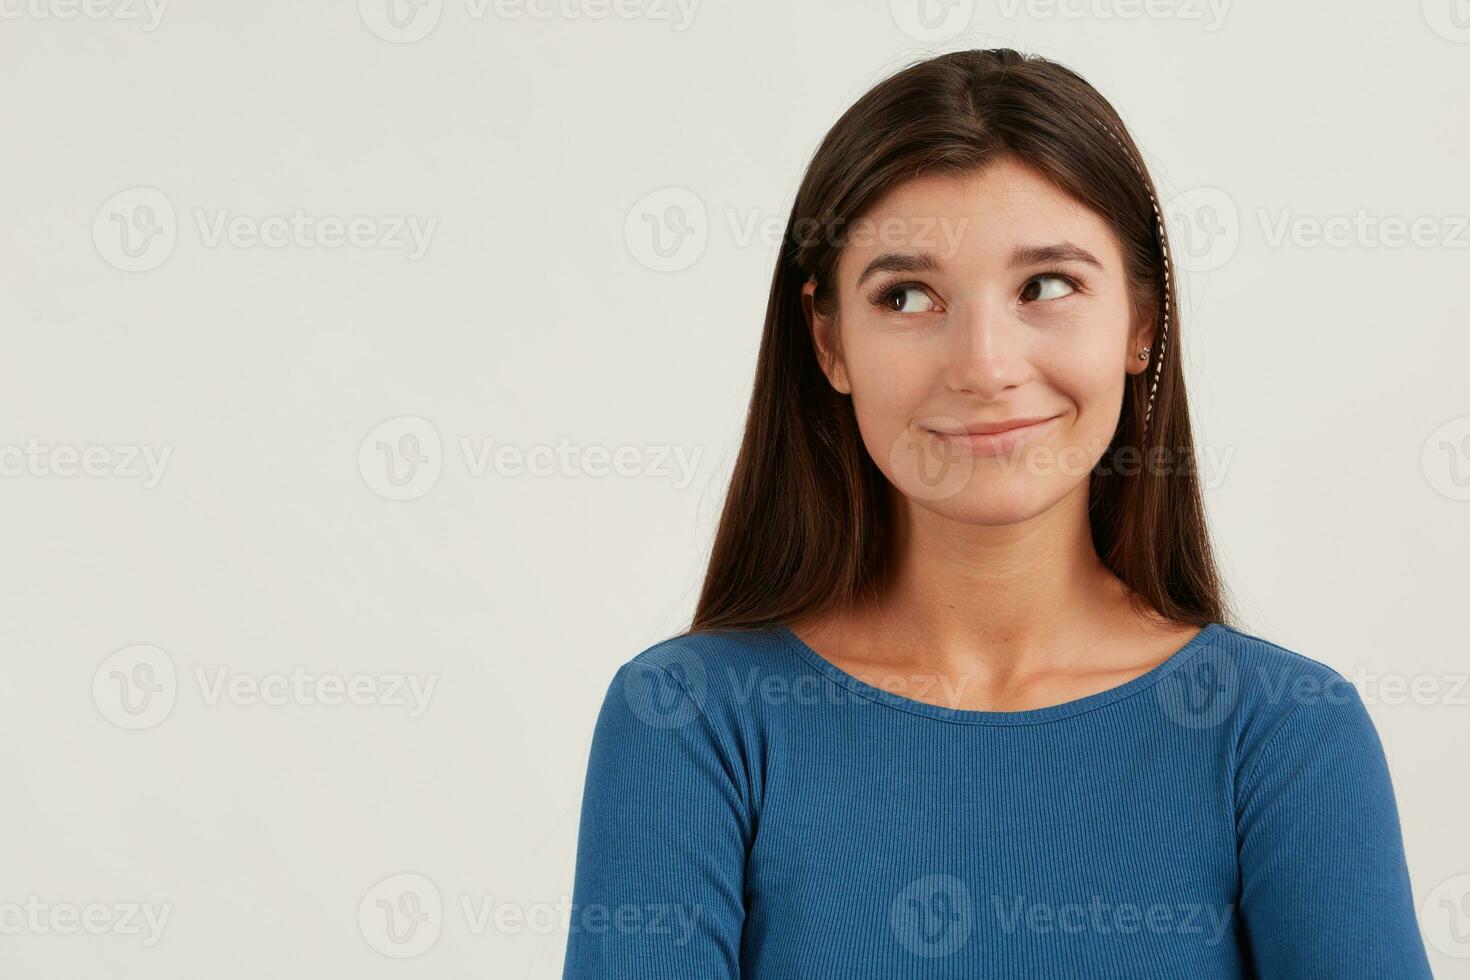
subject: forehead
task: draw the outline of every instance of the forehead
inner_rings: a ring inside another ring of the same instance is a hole
[[[1085,248],[1110,268],[1122,266],[1121,248],[1111,227],[1096,213],[1029,166],[1004,157],[981,170],[961,175],[926,173],[899,183],[873,205],[856,224],[839,260],[840,277],[849,278],[872,257],[893,250],[923,250],[933,252],[944,263],[1004,261],[1017,246],[1034,246],[1066,241]]]

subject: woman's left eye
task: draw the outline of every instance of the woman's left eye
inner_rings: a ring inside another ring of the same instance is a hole
[[[1066,277],[1055,274],[1044,274],[1035,277],[1028,281],[1022,292],[1022,298],[1027,301],[1049,300],[1061,298],[1075,291],[1075,285]]]
[[[921,287],[913,284],[900,284],[881,291],[874,300],[875,304],[890,312],[899,313],[916,313],[927,312],[934,307],[933,301]],[[917,306],[904,301],[907,294],[917,297]]]

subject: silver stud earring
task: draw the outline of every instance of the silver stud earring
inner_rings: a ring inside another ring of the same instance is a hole
[[[1138,359],[1142,361],[1146,361],[1151,348],[1148,346],[1144,346],[1138,354]]]

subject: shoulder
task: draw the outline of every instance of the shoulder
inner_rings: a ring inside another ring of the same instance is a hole
[[[1323,699],[1352,699],[1351,685],[1338,671],[1326,663],[1235,626],[1215,622],[1190,644],[1194,649],[1169,674],[1159,693],[1170,718],[1187,728],[1233,732],[1242,747],[1269,730],[1298,705]]]
[[[622,697],[641,720],[675,727],[702,717],[722,737],[733,737],[748,726],[747,718],[776,685],[790,685],[799,669],[799,660],[776,629],[685,633],[651,644],[619,666],[610,686],[609,697]]]
[[[1213,661],[1224,670],[1220,681],[1233,695],[1232,710],[1237,789],[1244,792],[1260,777],[1273,771],[1300,771],[1312,757],[1331,755],[1356,758],[1360,764],[1372,764],[1382,760],[1382,747],[1362,696],[1352,682],[1330,664],[1245,630],[1223,624],[1203,662]]]
[[[790,666],[789,650],[776,629],[685,632],[658,642],[641,651],[624,664],[624,668],[634,666],[651,667],[669,671],[689,671],[702,675],[718,675],[718,680],[724,680],[740,672],[785,670]]]
[[[1260,709],[1266,714],[1272,714],[1274,709],[1287,708],[1325,693],[1344,696],[1352,685],[1339,671],[1328,663],[1235,626],[1220,624],[1213,645],[1227,654],[1228,662],[1233,666],[1243,705]]]

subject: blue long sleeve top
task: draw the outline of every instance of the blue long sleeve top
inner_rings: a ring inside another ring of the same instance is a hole
[[[1212,623],[1163,663],[1118,687],[1053,706],[1008,712],[944,708],[935,693],[872,687],[828,662],[787,628],[685,635],[657,643],[622,665],[611,682],[594,730],[583,801],[564,977],[568,980],[904,980],[911,978],[1235,980],[1390,980],[1432,977],[1415,912],[1389,770],[1377,732],[1355,688],[1330,667],[1224,624]]]

